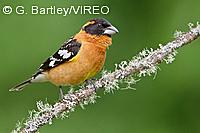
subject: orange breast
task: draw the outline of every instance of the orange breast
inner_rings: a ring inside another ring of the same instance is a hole
[[[85,81],[85,80],[94,76],[101,70],[104,64],[106,56],[106,47],[100,47],[88,42],[85,42],[84,45],[82,45],[80,50],[77,56],[74,60],[64,63],[48,71],[47,77],[49,81],[56,85],[74,85],[79,84]]]

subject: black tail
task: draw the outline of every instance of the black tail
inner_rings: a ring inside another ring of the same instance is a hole
[[[30,84],[32,79],[31,78],[17,85],[9,90],[10,91],[21,91],[26,85]]]

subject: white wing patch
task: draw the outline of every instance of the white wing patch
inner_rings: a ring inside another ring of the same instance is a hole
[[[59,50],[58,54],[64,59],[66,59],[70,57],[72,53],[67,50]]]
[[[50,67],[54,67],[55,60],[52,60],[49,64]]]
[[[51,57],[50,60],[51,60],[49,64],[50,67],[54,67],[55,66],[55,62],[58,61],[60,61],[60,59],[57,59],[53,57]]]

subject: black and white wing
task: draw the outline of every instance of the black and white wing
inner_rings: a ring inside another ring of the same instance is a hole
[[[78,53],[81,47],[81,43],[77,42],[76,39],[71,38],[63,44],[59,50],[51,56],[40,66],[38,71],[30,78],[23,82],[10,89],[10,91],[18,91],[22,90],[25,86],[33,82],[43,82],[47,81],[46,77],[42,72],[46,71],[59,65],[65,62],[69,61],[75,57]]]
[[[59,65],[65,62],[70,60],[77,55],[80,49],[81,45],[82,44],[76,41],[78,40],[71,38],[68,41],[64,42],[64,43],[58,51],[51,56],[39,67],[39,71],[42,72],[46,71]]]

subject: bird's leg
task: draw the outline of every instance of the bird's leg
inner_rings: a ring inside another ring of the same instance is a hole
[[[60,95],[59,93],[59,98],[61,101],[64,97],[63,90],[62,91],[62,86],[59,86],[59,91]]]

